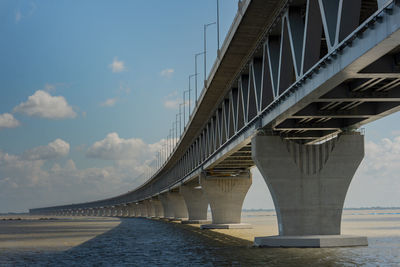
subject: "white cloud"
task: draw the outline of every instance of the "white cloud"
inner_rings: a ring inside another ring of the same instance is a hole
[[[109,67],[113,70],[111,71],[115,73],[124,71],[126,69],[123,61],[119,61],[116,56],[113,61],[109,66]]]
[[[117,133],[114,132],[109,134],[102,140],[95,142],[87,151],[86,156],[92,158],[96,158],[108,160],[124,160],[142,162],[142,163],[149,159],[153,158],[155,153],[160,150],[162,145],[164,141],[163,140],[154,144],[147,144],[141,139],[136,138],[126,139],[120,138]]]
[[[3,113],[5,114],[0,114],[0,130],[3,128],[14,128],[19,126],[20,124],[18,120],[16,119],[15,119],[13,115],[9,113]]]
[[[20,10],[17,10],[15,14],[15,20],[17,24],[21,19],[22,17],[21,11],[20,13]]]
[[[174,73],[174,69],[170,68],[166,69],[165,69],[161,71],[160,75],[167,78],[171,78]]]
[[[38,117],[50,119],[58,119],[73,118],[77,115],[75,112],[63,96],[51,96],[48,92],[41,90],[37,90],[33,95],[29,97],[27,101],[22,103],[15,107],[13,111],[25,114],[29,116],[33,116]]]
[[[105,101],[101,103],[100,102],[100,106],[105,107],[111,107],[115,105],[118,99],[116,98],[111,98],[109,99],[108,99]]]
[[[25,211],[30,208],[66,203],[90,201],[114,196],[131,190],[143,183],[146,177],[140,175],[147,170],[155,158],[155,152],[160,149],[165,140],[152,144],[147,144],[139,139],[122,139],[115,133],[111,133],[104,139],[93,144],[87,152],[89,157],[103,159],[109,159],[110,166],[80,169],[76,166],[74,161],[70,159],[65,160],[61,159],[51,165],[49,159],[67,155],[69,151],[69,144],[59,139],[45,146],[39,147],[26,151],[20,155],[13,155],[0,151],[0,212],[15,211]]]
[[[23,153],[22,158],[28,160],[43,160],[54,159],[66,156],[68,155],[70,150],[70,144],[61,139],[57,139],[45,146],[41,146],[28,150]]]

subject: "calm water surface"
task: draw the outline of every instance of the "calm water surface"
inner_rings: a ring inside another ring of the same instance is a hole
[[[117,227],[82,244],[65,251],[49,252],[41,250],[12,250],[0,251],[0,266],[400,266],[400,236],[390,237],[375,237],[369,238],[369,247],[318,249],[290,249],[268,248],[254,248],[247,242],[220,234],[208,231],[193,230],[193,228],[175,224],[138,218],[124,218]]]

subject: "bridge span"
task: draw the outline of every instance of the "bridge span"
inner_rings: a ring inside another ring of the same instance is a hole
[[[341,216],[346,193],[352,179],[364,156],[364,136],[358,129],[363,125],[400,110],[400,0],[244,0],[239,2],[238,11],[219,53],[192,114],[178,142],[171,150],[167,159],[147,182],[127,193],[111,198],[86,203],[31,209],[31,214],[151,217],[164,218],[190,223],[201,223],[203,228],[239,228],[250,227],[240,222],[243,201],[252,182],[250,167],[257,166],[265,180],[273,199],[277,215],[279,236],[255,238],[255,244],[262,246],[309,246],[313,247],[367,245],[367,238],[340,235]],[[207,222],[208,204],[212,213],[212,223]]]

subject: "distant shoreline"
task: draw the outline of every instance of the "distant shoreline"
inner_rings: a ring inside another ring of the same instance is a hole
[[[342,210],[385,210],[400,209],[400,207],[362,207],[358,208],[345,208]],[[267,212],[273,212],[276,210],[274,209],[244,209],[241,211],[246,212],[256,212],[260,211]]]
[[[353,207],[349,208],[345,208],[342,210],[385,210],[400,209],[400,207],[364,207],[356,208]],[[243,212],[266,212],[275,212],[275,209],[242,209]],[[18,213],[10,212],[8,213],[0,213],[0,216],[21,215],[31,215],[28,213]]]

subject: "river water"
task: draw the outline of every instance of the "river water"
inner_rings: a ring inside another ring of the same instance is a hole
[[[114,218],[116,226],[109,229],[76,246],[68,247],[63,247],[61,242],[57,248],[60,237],[53,236],[55,243],[48,248],[28,246],[24,248],[20,247],[6,246],[0,247],[0,266],[400,266],[400,213],[378,212],[376,216],[371,212],[361,215],[353,211],[343,217],[343,227],[349,231],[355,226],[369,236],[369,247],[333,248],[320,249],[316,248],[291,249],[283,248],[255,248],[250,241],[221,233],[196,228],[179,224],[140,218]],[[0,243],[9,238],[16,238],[7,235],[11,230],[0,222]],[[86,232],[68,227],[64,227],[71,237]],[[80,219],[83,220],[94,220],[99,226],[103,223],[110,223],[110,219],[104,218]],[[44,231],[39,224],[29,224],[31,228],[39,233]],[[251,213],[247,217],[250,222],[254,218],[265,218],[262,214],[257,217],[257,213]],[[28,230],[23,237],[29,239],[29,232],[34,230]],[[45,227],[48,232],[56,232],[50,227]],[[62,219],[55,223],[60,223],[67,219]],[[272,221],[276,220],[272,214]],[[28,224],[23,229],[28,229]]]

